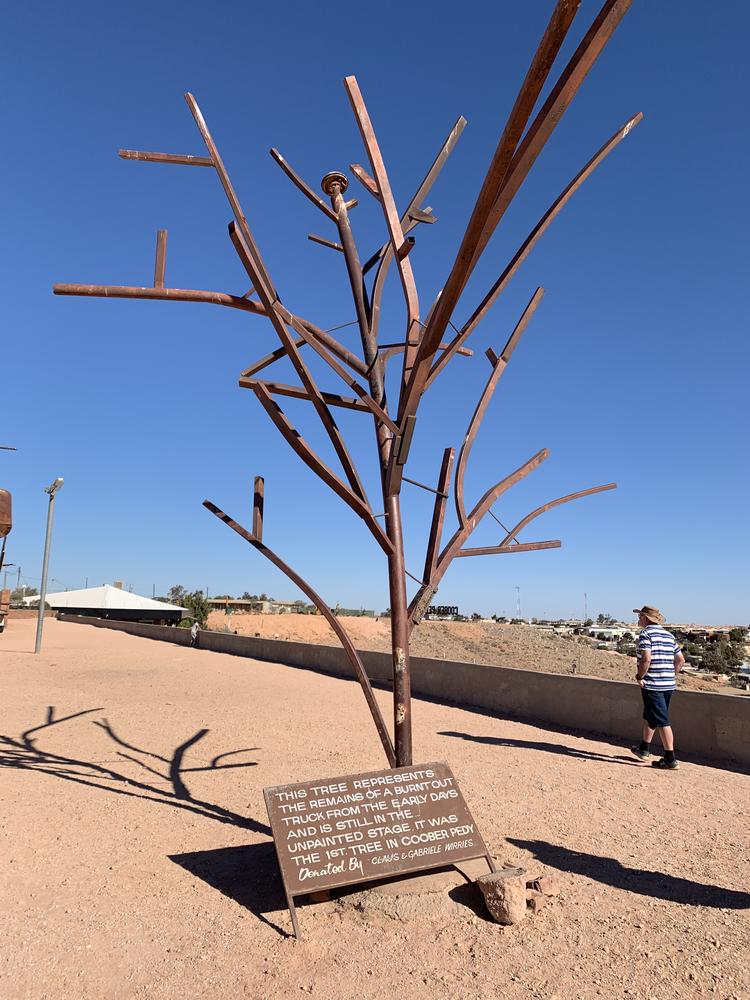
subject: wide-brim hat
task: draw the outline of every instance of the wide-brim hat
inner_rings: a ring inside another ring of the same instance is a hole
[[[665,618],[658,609],[652,606],[645,605],[642,607],[633,609],[634,613],[645,617],[655,624],[662,624],[665,622]]]

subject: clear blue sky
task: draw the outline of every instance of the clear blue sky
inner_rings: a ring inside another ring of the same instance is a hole
[[[46,509],[45,484],[62,474],[51,568],[54,589],[123,580],[141,594],[164,593],[173,583],[220,592],[298,596],[285,578],[200,506],[206,496],[247,524],[253,475],[266,476],[266,539],[334,604],[382,608],[388,603],[384,561],[359,520],[298,463],[236,375],[277,343],[268,321],[206,305],[54,298],[53,281],[150,284],[156,228],[169,229],[167,284],[244,293],[248,284],[225,233],[230,211],[212,171],[121,161],[118,147],[203,154],[204,149],[181,94],[193,90],[215,135],[284,302],[325,327],[354,317],[341,257],[305,241],[307,232],[334,233],[267,156],[275,144],[316,188],[323,173],[365,159],[341,80],[356,73],[375,124],[399,205],[404,205],[458,114],[470,123],[429,199],[440,222],[417,230],[412,262],[426,303],[444,279],[504,120],[553,2],[407,3],[338,8],[310,4],[73,3],[13,5],[6,14],[2,64],[6,150],[2,160],[2,444],[17,445],[17,453],[0,452],[0,483],[14,491],[15,527],[7,553],[29,585],[38,585]],[[513,614],[518,585],[524,615],[581,615],[586,591],[589,610],[625,615],[639,602],[657,603],[672,621],[748,622],[748,342],[747,59],[750,7],[739,0],[707,6],[697,0],[636,0],[491,242],[455,314],[462,322],[553,198],[607,137],[637,110],[646,117],[569,203],[473,338],[474,359],[460,359],[424,400],[409,474],[433,483],[443,447],[459,443],[489,369],[483,351],[501,345],[537,284],[548,291],[501,384],[474,450],[466,485],[470,501],[544,445],[552,457],[496,508],[509,521],[561,493],[616,479],[620,490],[565,506],[537,521],[524,538],[562,538],[562,550],[456,561],[437,600],[480,612]],[[421,572],[430,500],[407,485],[405,492],[409,568]],[[357,413],[336,412],[375,495],[371,422]],[[385,233],[375,203],[364,194],[352,220],[364,256]],[[400,339],[403,319],[399,288],[392,280],[383,337]],[[306,403],[288,400],[283,408],[327,455]],[[600,5],[584,0],[563,56],[569,55]],[[489,517],[472,544],[495,544],[498,535]],[[331,372],[324,387],[345,392]]]

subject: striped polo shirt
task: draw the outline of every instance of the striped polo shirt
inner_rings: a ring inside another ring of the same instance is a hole
[[[680,647],[672,634],[660,625],[649,625],[640,631],[637,642],[637,650],[639,655],[648,650],[651,655],[650,666],[643,679],[643,687],[650,690],[672,690],[676,688],[674,658]]]

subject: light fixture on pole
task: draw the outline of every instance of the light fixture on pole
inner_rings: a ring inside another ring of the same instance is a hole
[[[47,522],[39,602],[39,609],[36,634],[35,649],[35,654],[40,653],[44,615],[49,557],[52,529],[55,497],[57,492],[62,486],[64,482],[63,477],[57,477],[53,483],[44,490],[49,496],[49,500]]]

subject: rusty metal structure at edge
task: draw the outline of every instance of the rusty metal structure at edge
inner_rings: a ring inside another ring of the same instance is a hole
[[[349,218],[358,203],[349,193],[349,176],[335,169],[322,178],[322,198],[275,148],[270,151],[276,163],[331,227],[328,235],[309,234],[313,243],[342,256],[352,294],[354,316],[361,350],[354,350],[283,303],[258,246],[216,144],[192,93],[184,95],[209,155],[119,150],[122,159],[214,169],[233,213],[228,235],[250,281],[250,290],[241,294],[171,287],[167,283],[167,231],[158,230],[153,286],[55,284],[55,294],[201,302],[237,309],[269,320],[280,346],[240,373],[239,385],[252,391],[274,426],[306,466],[360,517],[387,560],[393,652],[393,740],[375,698],[360,656],[332,609],[263,539],[264,479],[255,478],[251,531],[208,500],[204,505],[276,566],[308,597],[330,624],[345,649],[361,685],[390,767],[412,764],[409,648],[411,632],[424,615],[452,561],[458,557],[514,553],[559,547],[560,540],[520,541],[517,535],[545,511],[575,499],[615,488],[613,483],[580,490],[543,504],[508,529],[491,510],[500,497],[549,457],[544,448],[492,486],[471,507],[466,500],[463,483],[471,450],[493,394],[545,292],[538,287],[501,350],[486,350],[490,373],[455,459],[454,448],[446,447],[434,487],[405,476],[420,401],[453,357],[473,354],[466,342],[560,210],[608,154],[626,137],[643,116],[637,113],[613,133],[549,206],[465,323],[457,327],[453,316],[468,280],[504,214],[588,74],[633,0],[607,0],[543,100],[545,85],[579,8],[579,0],[557,0],[492,156],[455,259],[439,295],[426,311],[420,301],[411,261],[418,257],[413,231],[438,220],[425,201],[467,123],[463,116],[455,123],[405,209],[398,210],[374,127],[355,76],[346,77],[343,83],[363,142],[368,168],[355,162],[349,167],[365,198],[374,198],[382,210],[386,238],[363,260]],[[371,503],[332,411],[340,406],[373,418],[382,508]],[[435,495],[422,575],[411,574],[405,566],[400,495],[405,482]],[[340,471],[330,468],[297,431],[276,400],[286,396],[309,401],[337,456]],[[403,329],[384,344],[380,336],[382,298],[388,272],[395,266],[406,309]],[[502,526],[503,534],[495,546],[467,547],[469,538],[488,512]],[[321,389],[306,360],[313,352],[353,395]],[[291,361],[300,385],[287,385],[257,376],[283,357]],[[458,526],[447,542],[442,539],[451,478]],[[388,399],[387,380],[396,386],[394,407]],[[400,371],[388,373],[388,363],[400,357]],[[419,585],[409,601],[407,577]]]

